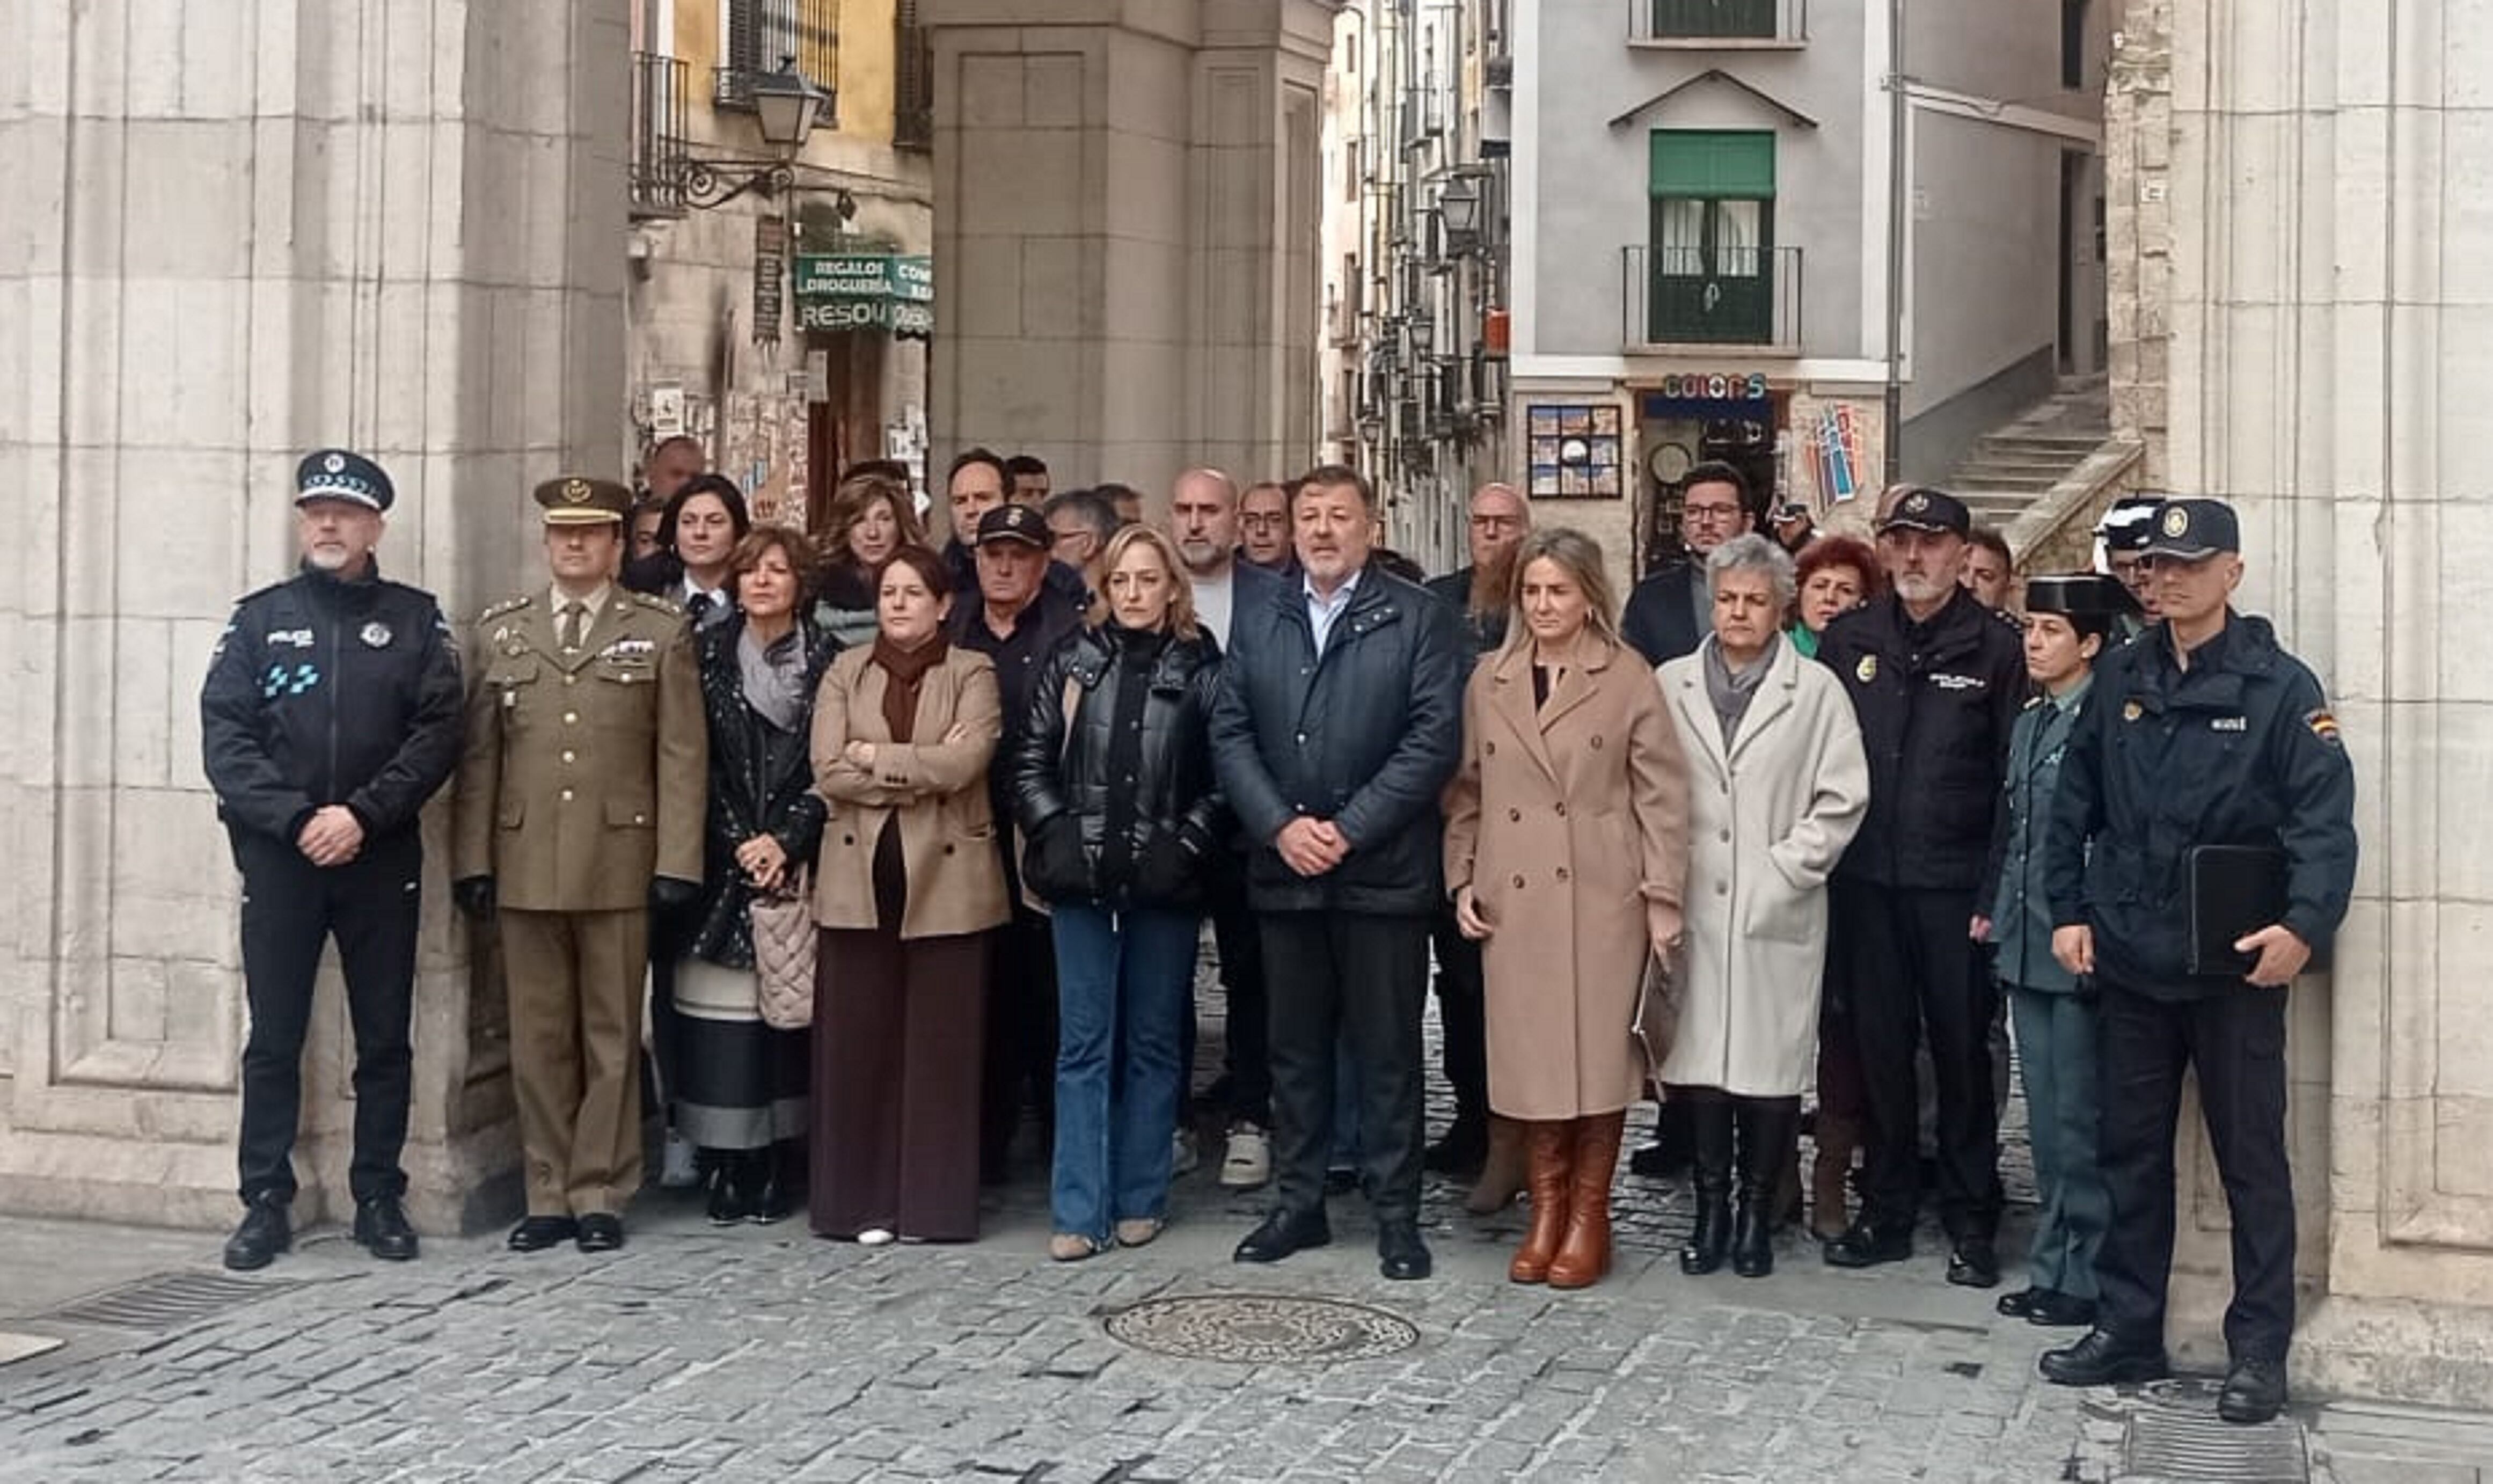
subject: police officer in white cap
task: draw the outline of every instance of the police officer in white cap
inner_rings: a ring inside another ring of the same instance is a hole
[[[290,1245],[289,1206],[297,1187],[290,1157],[299,1119],[301,1055],[323,942],[337,939],[356,1045],[351,1191],[356,1204],[353,1238],[385,1260],[415,1257],[418,1241],[402,1206],[406,1178],[400,1166],[410,1092],[410,1018],[422,861],[417,813],[456,768],[461,743],[462,689],[456,645],[432,594],[379,577],[375,556],[394,492],[386,473],[364,456],[337,449],[314,452],[298,466],[296,504],[302,565],[294,577],[242,598],[217,646],[201,699],[204,765],[245,882],[241,927],[250,1024],[243,1059],[238,1188],[247,1215],[223,1251],[227,1268],[261,1268]]]

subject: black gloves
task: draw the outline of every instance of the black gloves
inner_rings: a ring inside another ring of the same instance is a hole
[[[1080,898],[1089,895],[1094,889],[1078,818],[1069,810],[1053,816],[1031,841],[1024,855],[1023,869],[1026,886],[1039,897],[1049,900]]]
[[[1196,894],[1195,884],[1202,861],[1196,850],[1179,834],[1156,831],[1149,839],[1136,864],[1136,894],[1147,901],[1165,903],[1191,900]]]
[[[652,878],[647,894],[648,906],[653,913],[668,915],[679,912],[692,906],[699,900],[702,890],[701,883],[661,875]]]
[[[457,907],[469,918],[480,921],[493,917],[496,909],[496,883],[491,875],[475,875],[458,880],[452,884],[452,896]]]

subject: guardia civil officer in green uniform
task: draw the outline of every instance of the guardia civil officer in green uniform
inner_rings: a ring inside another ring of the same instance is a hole
[[[613,581],[631,493],[615,481],[566,475],[537,486],[552,586],[489,607],[475,625],[464,753],[458,774],[453,893],[465,911],[499,922],[508,989],[514,1082],[524,1150],[527,1214],[509,1236],[510,1247],[526,1253],[574,1239],[585,1253],[622,1246],[621,1210],[642,1180],[640,1014],[650,914],[679,911],[698,897],[702,874],[707,742],[697,668],[682,610],[664,599],[627,591]]]
[[[2012,730],[1992,891],[1986,910],[1994,970],[2012,1013],[2027,1096],[2039,1208],[2028,1258],[2029,1283],[1997,1301],[1999,1314],[2046,1326],[2091,1325],[2097,1313],[2094,1260],[2110,1214],[2096,1157],[2098,1096],[2092,988],[2055,960],[2043,849],[2066,747],[2093,689],[2092,667],[2131,605],[2121,583],[2107,574],[2032,576],[2027,586],[2024,646],[2028,679],[2036,689]]]
[[[414,1258],[419,1243],[401,1204],[407,1180],[400,1165],[410,1095],[410,1024],[422,869],[418,811],[449,776],[458,757],[460,679],[456,645],[432,594],[380,577],[375,554],[395,489],[379,466],[346,449],[322,449],[298,466],[295,502],[302,561],[296,576],[243,597],[218,643],[201,697],[204,766],[244,881],[240,934],[251,1024],[242,1061],[238,1187],[247,1214],[223,1252],[227,1268],[258,1269],[290,1245],[291,1157],[299,1117],[302,1052],[323,944],[337,941],[356,1049],[350,1190],[357,1204],[352,1238],[382,1259]]]
[[[2268,621],[2235,613],[2229,601],[2243,573],[2237,513],[2221,501],[2177,498],[2160,506],[2145,555],[2156,622],[2103,661],[2064,759],[2045,856],[2057,959],[2097,985],[2103,1103],[2099,1153],[2112,1218],[2095,1264],[2101,1298],[2095,1327],[2075,1345],[2044,1354],[2042,1375],[2072,1386],[2154,1378],[2168,1370],[2162,1331],[2178,1203],[2174,1151],[2183,1071],[2196,1067],[2206,1125],[2229,1199],[2235,1295],[2223,1321],[2231,1361],[2217,1411],[2233,1423],[2262,1423],[2283,1408],[2294,1311],[2295,1211],[2285,1139],[2287,988],[2315,954],[2327,949],[2346,911],[2357,866],[2353,772],[2319,681],[2279,644]],[[2197,846],[2250,847],[2277,863],[2274,920],[2213,949],[2239,956],[2220,971],[2194,945],[2190,852]]]

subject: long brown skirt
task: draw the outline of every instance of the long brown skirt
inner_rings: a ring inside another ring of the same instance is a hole
[[[902,940],[894,929],[824,929],[818,952],[816,1007],[812,1035],[812,1125],[809,1205],[812,1228],[820,1235],[848,1239],[874,1227],[922,1241],[975,1241],[978,1230],[980,1081],[987,954],[984,933]]]

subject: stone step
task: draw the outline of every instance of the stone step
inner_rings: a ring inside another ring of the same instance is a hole
[[[2108,431],[2101,438],[2088,433],[2055,434],[1997,433],[1984,436],[1978,446],[1996,451],[2051,456],[2089,453],[2109,436]]]
[[[2059,481],[2059,476],[2049,474],[2022,474],[1976,469],[1961,471],[1956,478],[1958,483],[1982,489],[1997,491],[2016,491],[2039,494],[2052,490]]]
[[[2073,458],[2062,452],[2046,453],[2016,451],[1978,446],[1962,468],[1994,467],[2041,470],[2060,470],[2070,469],[2083,461],[2083,457]]]

